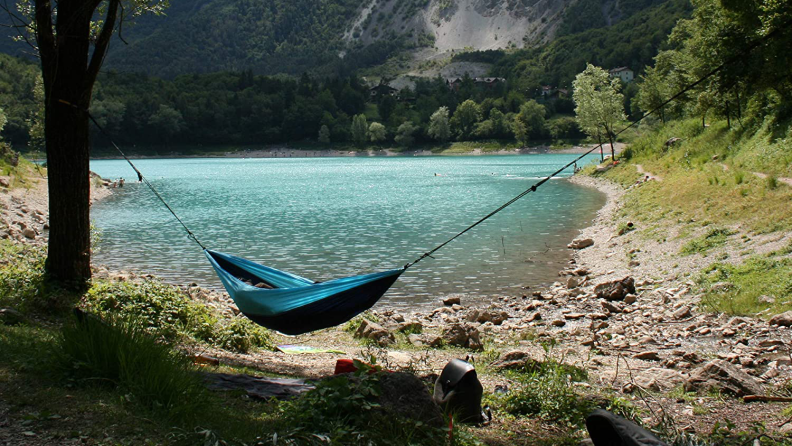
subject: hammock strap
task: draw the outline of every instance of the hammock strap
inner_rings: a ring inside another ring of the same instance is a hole
[[[772,32],[754,41],[739,53],[723,63],[661,104],[653,109],[645,113],[638,119],[612,135],[614,138],[663,108],[720,71],[729,65],[741,60],[755,49],[767,41],[778,36],[792,21],[787,21],[783,26],[777,28]],[[465,229],[431,250],[426,252],[412,262],[408,263],[404,266],[405,270],[413,266],[427,257],[435,258],[431,255],[459,237],[495,215],[530,193],[535,191],[552,178],[596,150],[602,148],[604,144],[600,143],[560,169],[546,177]]]
[[[146,185],[162,203],[184,229],[189,239],[193,240],[197,244],[205,251],[206,248],[165,200],[159,192],[139,170],[125,154],[93,116],[89,111],[81,108],[76,105],[62,99],[59,102],[72,107],[85,113],[103,135],[109,140],[111,144],[129,164],[138,176],[138,180]]]

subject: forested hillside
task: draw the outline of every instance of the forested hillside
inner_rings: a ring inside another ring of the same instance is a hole
[[[429,58],[448,51],[531,47],[552,41],[556,36],[566,36],[619,23],[649,8],[671,0],[538,0],[529,2],[521,0],[280,0],[248,1],[204,0],[172,1],[164,15],[138,17],[135,22],[124,25],[120,33],[124,40],[114,39],[105,67],[122,72],[141,72],[169,79],[182,74],[251,70],[256,74],[299,74],[310,70],[322,75],[348,75],[359,68],[380,64],[389,57],[405,50],[424,49],[420,58]],[[31,49],[23,43],[1,38],[0,53],[30,56]],[[13,31],[6,28],[0,28],[3,37]],[[8,25],[8,17],[0,17],[0,23]]]
[[[687,0],[670,0],[646,9],[620,7],[618,16],[633,14],[616,25],[562,37],[549,44],[535,49],[460,53],[454,60],[495,62],[493,74],[505,79],[488,86],[467,78],[453,88],[442,78],[427,78],[396,95],[374,93],[355,73],[355,69],[385,57],[392,51],[403,47],[399,40],[383,41],[356,50],[339,60],[342,43],[330,37],[356,9],[353,4],[324,1],[309,9],[307,2],[297,2],[276,10],[244,3],[224,12],[230,18],[239,7],[272,15],[268,22],[269,37],[249,42],[249,46],[262,45],[274,36],[285,36],[287,44],[269,47],[259,60],[283,61],[273,66],[289,71],[324,58],[337,69],[323,75],[303,75],[301,80],[260,76],[251,69],[229,69],[222,72],[200,74],[225,55],[221,46],[203,55],[196,46],[192,55],[210,61],[203,67],[188,68],[193,56],[175,54],[180,38],[187,44],[191,38],[213,40],[186,29],[159,29],[144,20],[134,31],[152,34],[132,46],[177,42],[162,54],[152,47],[150,59],[172,61],[157,77],[111,70],[101,75],[91,111],[117,140],[126,145],[176,145],[268,144],[294,142],[354,143],[353,120],[359,114],[383,129],[371,143],[379,146],[445,143],[449,141],[499,140],[499,144],[527,143],[536,144],[577,139],[583,136],[570,115],[574,109],[569,94],[548,98],[541,95],[542,84],[569,88],[572,79],[589,62],[607,67],[627,65],[639,72],[657,53],[677,19],[688,15],[691,8]],[[35,64],[3,56],[0,60],[6,67],[0,88],[0,106],[10,118],[3,135],[18,148],[27,147],[30,129],[36,127],[38,107],[34,100]],[[170,12],[172,20],[204,18],[222,22],[207,4],[175,5]],[[431,117],[444,107],[450,133],[443,138],[431,135]],[[638,110],[633,101],[637,87],[627,85],[625,104],[627,110]],[[145,60],[124,59],[130,70],[145,65]],[[227,45],[242,54],[244,49],[228,43],[239,37],[225,35]],[[416,2],[399,9],[408,11],[422,7]],[[168,79],[184,69],[193,72]],[[157,33],[166,31],[175,35],[165,38]],[[97,135],[96,141],[102,146],[108,142]],[[244,19],[252,29],[255,25],[252,19]],[[331,18],[317,27],[321,17]],[[310,40],[303,37],[317,31]],[[585,1],[574,4],[579,8]]]

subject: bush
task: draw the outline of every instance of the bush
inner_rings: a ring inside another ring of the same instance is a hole
[[[245,318],[235,318],[220,328],[215,344],[225,349],[242,353],[246,353],[255,348],[272,348],[271,338],[269,332]]]
[[[200,376],[194,372],[187,358],[172,351],[167,345],[159,343],[140,324],[129,319],[111,318],[104,320],[83,312],[82,315],[64,326],[55,344],[55,356],[62,372],[81,383],[91,383],[119,388],[129,393],[125,399],[141,405],[174,421],[184,421],[194,416],[207,397]]]
[[[123,315],[135,318],[150,332],[154,332],[170,341],[186,336],[209,342],[213,341],[217,319],[206,306],[193,302],[176,288],[156,280],[148,280],[141,282],[99,282],[94,284],[85,295],[83,302],[85,309],[102,317]]]

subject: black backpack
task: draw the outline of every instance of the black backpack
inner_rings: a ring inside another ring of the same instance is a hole
[[[479,424],[492,417],[485,417],[481,408],[481,403],[483,392],[483,388],[472,365],[465,361],[458,359],[452,359],[444,368],[441,374],[435,382],[433,400],[442,407],[445,413],[453,415],[456,422]]]

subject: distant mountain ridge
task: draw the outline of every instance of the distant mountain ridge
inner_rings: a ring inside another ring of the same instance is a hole
[[[123,37],[129,44],[114,40],[105,68],[128,72],[144,72],[151,75],[170,78],[183,74],[248,70],[262,74],[295,74],[320,68],[326,73],[334,74],[380,63],[398,51],[424,48],[427,56],[459,50],[480,50],[530,47],[551,41],[558,35],[572,34],[615,23],[667,0],[364,0],[188,0],[172,2],[166,16],[141,18],[137,24],[124,27]],[[0,45],[0,51],[12,54],[19,53],[20,45],[4,38]]]

